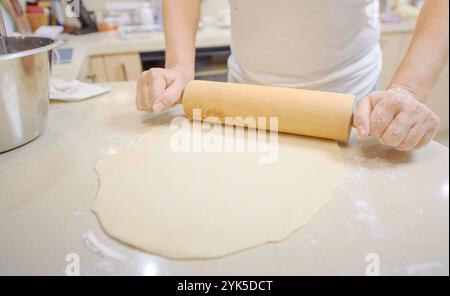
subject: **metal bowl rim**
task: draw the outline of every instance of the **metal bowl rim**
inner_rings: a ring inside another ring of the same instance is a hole
[[[7,38],[27,39],[31,38],[36,39],[41,39],[51,41],[53,42],[48,45],[18,52],[5,54],[6,55],[0,55],[0,61],[4,61],[21,58],[33,55],[50,51],[59,47],[65,44],[65,42],[61,40],[56,40],[49,38],[33,36],[20,36],[16,37],[9,37]]]

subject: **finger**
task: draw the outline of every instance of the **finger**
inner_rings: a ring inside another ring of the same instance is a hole
[[[354,120],[353,121],[353,125],[356,129],[357,127],[358,135],[361,137],[365,137],[369,135],[370,133],[370,119],[371,109],[372,111],[371,103],[369,97],[367,97],[360,102],[356,111]]]
[[[415,148],[429,130],[425,124],[419,123],[412,127],[405,139],[398,145],[395,147],[399,150],[411,150]]]
[[[430,129],[434,128],[432,121],[432,113],[425,105],[421,104],[416,107],[413,114],[410,115],[416,122],[412,127],[403,141],[399,144],[395,145],[397,149],[402,150],[412,150],[417,146],[419,142]]]
[[[136,105],[137,109],[141,111],[145,111],[146,109],[144,106],[144,104],[146,100],[146,87],[144,83],[143,84],[142,75],[141,77],[138,81],[137,85],[136,100]]]
[[[430,143],[436,135],[437,134],[437,130],[429,130],[419,142],[414,148],[417,149],[422,147]]]
[[[183,89],[182,85],[180,84],[176,81],[175,81],[157,98],[153,107],[154,111],[157,113],[161,112],[171,107],[178,102],[181,96]]]
[[[156,100],[166,89],[167,85],[166,80],[162,73],[158,73],[157,71],[152,71],[154,72],[149,72],[149,78],[147,84],[147,94],[145,102],[146,106],[151,109],[153,107]]]
[[[407,136],[409,132],[417,121],[411,118],[408,113],[404,112],[398,114],[395,118],[387,128],[383,134],[380,140],[383,144],[391,146],[397,146],[404,141]]]
[[[140,84],[140,80],[138,80],[136,88],[136,99],[135,97],[136,108],[141,111],[142,111],[141,105],[140,103],[141,97],[140,90],[141,86]]]
[[[419,142],[416,146],[415,148],[420,148],[430,143],[436,135],[439,129],[440,123],[440,118],[433,114],[432,118],[431,119],[431,124],[430,122],[431,127],[424,136]]]
[[[392,101],[390,97],[379,100],[374,106],[370,117],[371,131],[370,135],[376,137],[382,137],[385,132],[392,122],[397,115],[400,109],[397,103],[394,101]]]

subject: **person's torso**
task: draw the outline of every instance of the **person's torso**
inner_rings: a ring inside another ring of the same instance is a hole
[[[232,56],[230,60],[230,78],[243,82],[347,92],[346,87],[353,92],[364,92],[369,86],[369,82],[362,82],[363,76],[372,81],[372,88],[380,69],[381,56],[378,46],[379,37],[378,0],[229,0],[232,17]],[[356,83],[365,84],[360,91]]]

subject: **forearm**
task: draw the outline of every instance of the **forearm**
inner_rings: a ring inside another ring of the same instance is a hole
[[[196,34],[200,17],[201,0],[163,0],[163,7],[164,27],[166,47],[166,68],[170,68],[179,67],[183,69],[193,76],[195,71],[195,42]]]
[[[403,86],[413,91],[421,100],[425,101],[430,91],[439,77],[442,70],[448,61],[449,47],[449,0],[427,0],[419,17],[413,39],[405,56],[390,85],[392,86],[399,85]]]

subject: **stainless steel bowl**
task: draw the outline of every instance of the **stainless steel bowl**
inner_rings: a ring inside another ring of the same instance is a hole
[[[4,152],[16,148],[29,142],[38,137],[44,130],[46,126],[49,100],[49,84],[51,64],[51,51],[56,48],[62,45],[63,41],[55,41],[49,38],[31,37],[1,37],[7,49],[7,54],[0,54],[0,152]]]

